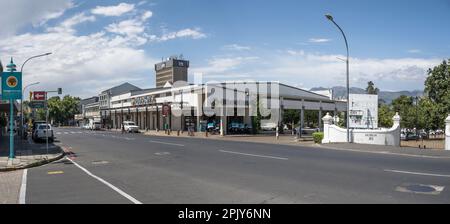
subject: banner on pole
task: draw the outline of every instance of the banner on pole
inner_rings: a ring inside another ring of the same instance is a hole
[[[20,72],[3,72],[1,78],[2,76],[2,99],[5,100],[12,100],[21,99],[22,97],[22,73]]]

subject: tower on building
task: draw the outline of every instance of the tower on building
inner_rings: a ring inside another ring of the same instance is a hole
[[[183,81],[188,82],[188,75],[189,61],[182,59],[182,56],[178,57],[177,56],[173,56],[155,65],[156,79],[155,81],[157,89],[165,86],[168,81],[171,85],[172,84],[178,81]]]

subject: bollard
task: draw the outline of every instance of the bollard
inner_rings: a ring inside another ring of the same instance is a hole
[[[208,137],[208,133],[209,132],[205,131],[205,137]]]
[[[177,131],[177,136],[180,136],[180,130]]]

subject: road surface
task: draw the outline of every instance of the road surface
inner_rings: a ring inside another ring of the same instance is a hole
[[[152,204],[169,203],[249,203],[253,204],[274,203],[450,203],[450,159],[412,157],[344,151],[320,148],[227,141],[154,136],[145,136],[141,134],[125,134],[109,131],[90,131],[74,128],[54,129],[59,145],[74,153],[66,159],[41,167],[29,169],[27,173],[24,201],[28,203],[148,203]]]

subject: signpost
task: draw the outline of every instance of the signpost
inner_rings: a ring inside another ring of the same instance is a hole
[[[10,104],[10,151],[9,158],[11,159],[15,158],[14,151],[14,101],[22,98],[22,72],[16,72],[16,66],[13,62],[13,60],[11,57],[11,62],[7,66],[7,71],[2,73],[2,100],[9,100]]]
[[[46,95],[45,91],[36,91],[34,92],[33,93],[33,101],[45,101],[45,93]]]
[[[35,109],[45,109],[46,107],[46,101],[32,101],[29,103],[29,107]]]

